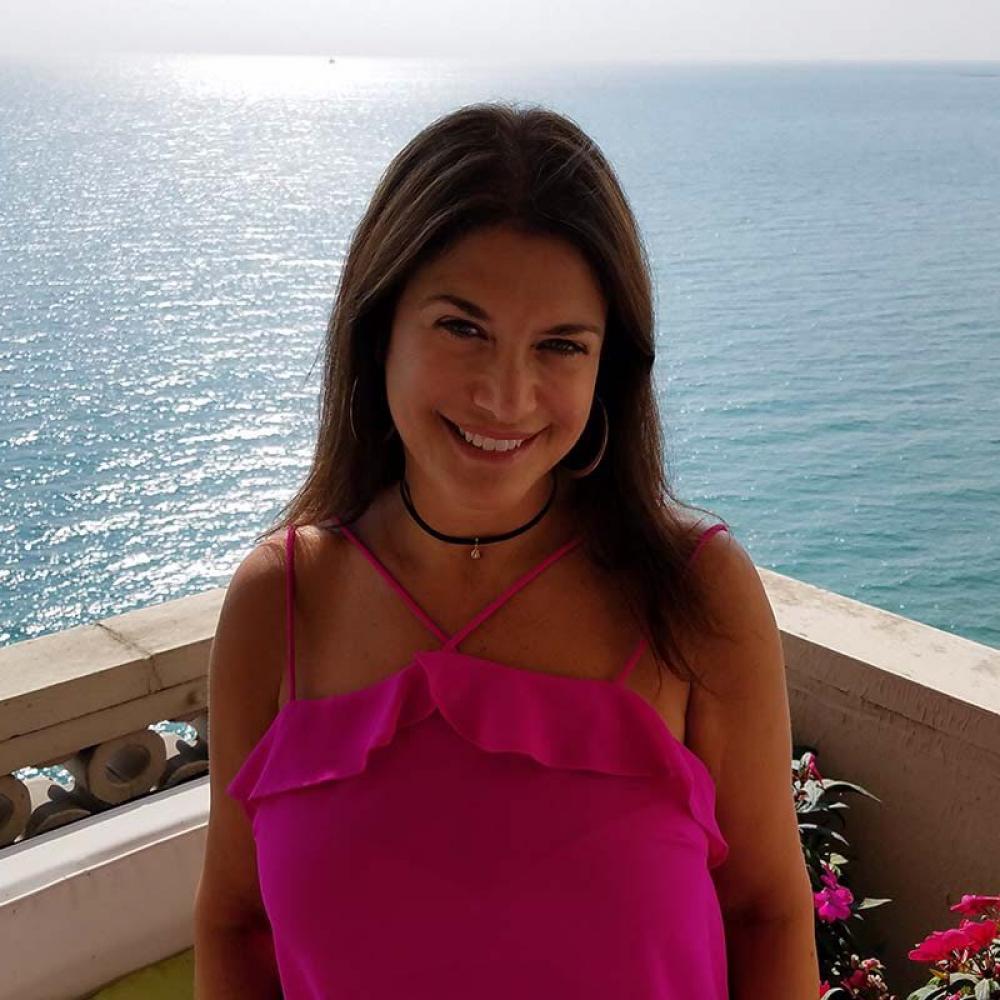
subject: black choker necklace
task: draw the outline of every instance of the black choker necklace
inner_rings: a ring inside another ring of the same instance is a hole
[[[480,544],[488,544],[509,539],[518,535],[534,526],[545,514],[554,500],[557,489],[557,479],[553,476],[553,487],[550,495],[542,509],[521,527],[497,535],[468,537],[448,535],[436,531],[423,521],[414,508],[405,477],[401,477],[399,487],[401,496],[408,512],[422,529],[439,540],[455,544],[474,544],[470,555],[473,560],[481,558]]]

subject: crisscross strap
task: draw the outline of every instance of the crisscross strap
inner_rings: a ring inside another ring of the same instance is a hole
[[[451,637],[435,622],[388,569],[361,540],[358,536],[337,519],[332,519],[324,524],[333,524],[349,538],[373,567],[397,593],[411,610],[442,643],[442,649],[453,650],[474,630],[532,580],[565,554],[580,544],[582,538],[577,536],[561,546],[516,580],[502,593],[485,607],[469,622]],[[622,668],[612,679],[614,683],[624,683],[639,660],[647,644],[646,637],[641,635]],[[717,532],[729,529],[725,523],[716,523],[701,533],[687,564],[692,564],[706,542]],[[291,638],[292,632],[291,611],[289,610],[289,653],[291,664],[292,649]],[[290,542],[288,549],[290,567],[292,550]],[[289,609],[291,605],[291,583],[289,583]]]
[[[578,536],[565,543],[516,580],[498,597],[479,612],[467,625],[451,636],[436,623],[389,570],[361,540],[358,536],[343,524],[338,524],[339,529],[352,541],[376,570],[397,593],[411,610],[441,642],[444,650],[454,650],[462,640],[521,589],[554,562],[579,544],[583,540]]]
[[[639,640],[623,668],[613,680],[617,683],[624,683],[640,658],[647,643],[646,639],[643,635]],[[728,526],[724,523],[716,523],[701,533],[689,559],[687,565],[691,565],[704,545],[713,535],[722,530],[728,530]]]
[[[426,611],[416,602],[406,589],[363,542],[345,525],[337,523],[337,527],[351,540],[375,569],[398,594],[412,611],[442,643],[448,642],[448,634],[436,624]]]
[[[557,560],[579,544],[582,540],[580,536],[576,536],[552,552],[533,568],[514,581],[505,591],[483,609],[465,626],[448,639],[442,648],[455,649],[460,642],[527,584]]]

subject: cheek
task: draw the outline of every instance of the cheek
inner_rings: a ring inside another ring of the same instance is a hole
[[[559,405],[562,422],[578,431],[582,429],[590,418],[592,409],[598,405],[594,395],[594,384],[589,381],[584,384],[578,381],[574,384],[566,387]]]
[[[545,422],[551,429],[552,440],[561,446],[578,438],[586,425],[589,413],[588,398],[584,395],[578,396],[574,393],[570,392],[561,395],[553,394],[540,404]]]
[[[386,366],[386,389],[390,410],[397,425],[413,425],[426,422],[432,415],[429,411],[446,408],[449,394],[454,395],[454,380],[447,370],[425,352],[397,353]]]
[[[400,336],[394,340],[386,360],[386,383],[388,391],[401,395],[410,395],[417,391],[424,384],[432,366],[428,364],[427,352],[419,349],[408,337]]]

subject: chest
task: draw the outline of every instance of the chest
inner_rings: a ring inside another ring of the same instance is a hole
[[[322,698],[368,687],[405,667],[417,652],[440,649],[443,642],[407,602],[346,540],[330,534],[321,543],[315,538],[308,557],[296,560],[295,641],[296,697]],[[621,671],[642,633],[619,591],[592,568],[581,552],[572,552],[503,603],[458,642],[459,652],[520,668],[567,676],[609,681]],[[460,588],[436,586],[433,581],[412,579],[400,566],[391,570],[408,595],[448,638],[461,631],[498,597],[504,587],[468,585]],[[690,685],[670,672],[659,668],[648,646],[624,683],[649,703],[678,742],[686,742]],[[279,706],[289,698],[287,671],[282,677]]]

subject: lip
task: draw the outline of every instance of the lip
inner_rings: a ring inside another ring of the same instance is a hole
[[[528,436],[524,443],[515,448],[504,451],[485,451],[467,442],[458,432],[455,424],[440,414],[449,436],[455,442],[455,446],[465,455],[472,459],[489,462],[509,462],[518,460],[523,453],[531,449],[541,432]]]
[[[443,418],[454,426],[460,427],[472,434],[496,440],[524,440],[536,436],[538,432],[531,433],[505,432],[479,426],[464,424],[459,425],[456,421],[452,421],[447,418]]]

